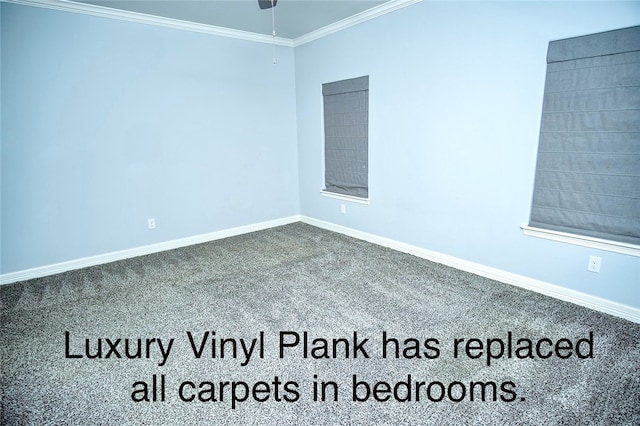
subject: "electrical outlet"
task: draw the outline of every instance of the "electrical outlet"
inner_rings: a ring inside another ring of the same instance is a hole
[[[346,214],[346,206],[345,204],[341,204],[340,210],[342,214]]]
[[[148,221],[148,229],[155,229],[156,227],[156,223],[154,218],[149,218]]]
[[[601,268],[602,258],[597,256],[590,256],[587,268],[587,270],[592,272],[599,273]]]

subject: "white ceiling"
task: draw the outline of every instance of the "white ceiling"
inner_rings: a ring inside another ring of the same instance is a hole
[[[74,2],[106,8],[121,10],[189,22],[271,36],[272,32],[272,9],[260,9],[257,0],[74,0]],[[325,27],[333,25],[346,19],[353,19],[355,15],[367,13],[386,3],[404,3],[397,0],[278,0],[274,13],[276,34],[279,38],[296,39]]]

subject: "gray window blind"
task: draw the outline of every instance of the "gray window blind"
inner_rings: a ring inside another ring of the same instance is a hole
[[[368,198],[368,102],[369,76],[323,84],[325,149],[325,191],[364,198]]]
[[[640,245],[640,26],[552,42],[548,47],[546,80],[530,226]]]

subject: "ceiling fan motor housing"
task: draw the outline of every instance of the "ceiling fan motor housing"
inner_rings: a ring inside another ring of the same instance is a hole
[[[259,5],[260,9],[267,9],[273,7],[271,6],[275,7],[277,3],[277,0],[258,0]]]

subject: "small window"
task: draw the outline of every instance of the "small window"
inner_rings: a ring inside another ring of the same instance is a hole
[[[547,54],[547,69],[530,226],[550,230],[636,245],[640,244],[640,26],[551,42]]]
[[[325,191],[332,193],[361,198],[368,198],[368,102],[369,76],[323,84],[325,152]]]

